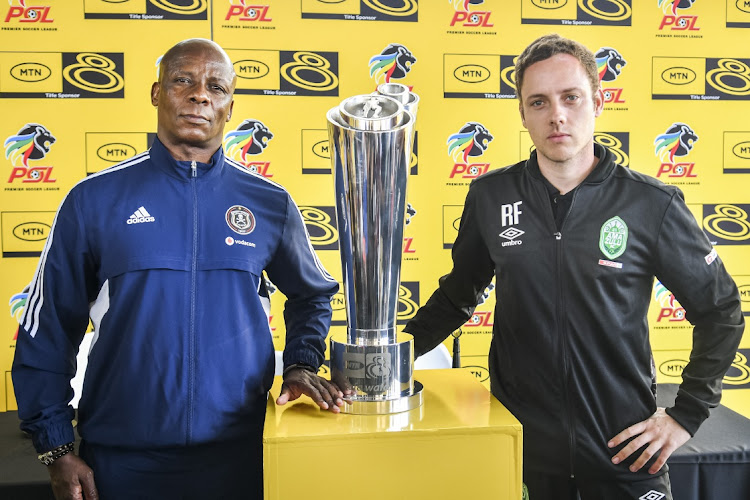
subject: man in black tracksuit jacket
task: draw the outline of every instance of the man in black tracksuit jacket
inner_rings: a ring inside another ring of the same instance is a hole
[[[720,398],[721,380],[734,358],[744,327],[738,289],[684,202],[680,189],[616,164],[613,152],[593,142],[593,124],[603,107],[601,92],[591,76],[592,54],[576,42],[552,34],[533,42],[519,58],[516,68],[522,120],[537,148],[527,161],[477,177],[469,189],[453,254],[454,269],[440,280],[439,288],[404,329],[415,336],[415,355],[426,353],[467,320],[492,277],[496,277],[496,309],[489,365],[492,392],[524,425],[524,480],[530,500],[580,498],[587,500],[618,499],[672,499],[665,460],[696,431]],[[694,327],[693,348],[674,407],[657,410],[647,314],[655,277],[676,296]]]

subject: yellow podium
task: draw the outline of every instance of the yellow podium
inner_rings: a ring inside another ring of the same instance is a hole
[[[321,410],[306,396],[280,407],[275,404],[281,388],[281,377],[276,378],[269,397],[263,441],[264,455],[264,487],[266,500],[353,498],[360,500],[431,499],[449,498],[466,499],[520,500],[522,496],[522,426],[466,369],[418,370],[414,378],[423,384],[423,405],[411,411],[388,415],[366,415],[334,414]]]

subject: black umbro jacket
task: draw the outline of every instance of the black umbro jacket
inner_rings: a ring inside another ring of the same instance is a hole
[[[491,391],[524,425],[524,467],[543,472],[599,478],[647,476],[647,466],[634,475],[627,468],[641,453],[616,466],[609,461],[618,450],[608,449],[607,442],[626,427],[650,417],[656,409],[654,377],[647,314],[655,276],[669,289],[686,311],[686,318],[694,325],[693,348],[674,406],[666,411],[693,435],[720,399],[721,381],[732,361],[745,327],[738,289],[686,205],[680,189],[616,164],[612,152],[595,144],[599,164],[575,190],[570,208],[558,232],[548,193],[534,153],[529,160],[480,176],[470,186],[453,252],[454,267],[404,330],[414,335],[416,355],[429,351],[468,319],[487,285],[495,275],[496,310],[489,362]]]

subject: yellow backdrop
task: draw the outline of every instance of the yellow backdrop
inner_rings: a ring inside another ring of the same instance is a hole
[[[681,187],[692,210],[740,287],[747,316],[750,312],[750,133],[750,0],[699,1],[683,9],[678,0],[265,0],[12,0],[0,8],[0,134],[5,155],[0,158],[1,296],[8,301],[7,313],[0,315],[0,370],[0,410],[15,409],[10,373],[19,316],[25,303],[23,290],[31,278],[60,199],[79,179],[146,149],[154,137],[157,116],[148,99],[160,55],[175,42],[188,37],[212,38],[227,50],[239,76],[233,117],[225,133],[253,121],[261,148],[229,147],[231,156],[288,188],[302,209],[320,258],[332,274],[341,278],[325,112],[348,96],[372,92],[377,84],[389,81],[408,84],[421,98],[410,180],[404,246],[399,321],[402,325],[431,294],[439,277],[450,269],[450,251],[468,184],[479,174],[527,158],[531,143],[518,117],[513,81],[513,60],[533,38],[552,31],[579,40],[596,53],[607,103],[597,126],[596,140],[613,148],[626,166]],[[655,282],[649,319],[660,381],[678,381],[691,346],[691,331],[679,304],[664,287]],[[462,364],[486,383],[486,358],[493,320],[494,295],[488,290],[488,297],[461,331]],[[725,383],[725,402],[750,389],[750,336],[746,335]],[[449,154],[450,136],[468,126],[492,139],[480,155]],[[277,349],[284,348],[283,297],[273,294],[271,324]],[[334,331],[346,327],[342,295],[334,297]],[[692,147],[679,147],[678,138],[693,137]]]

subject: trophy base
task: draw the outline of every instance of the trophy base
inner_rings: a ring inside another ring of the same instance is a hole
[[[413,337],[406,333],[393,334],[395,343],[352,344],[348,342],[349,336],[340,332],[330,335],[330,358],[331,380],[343,389],[351,389],[350,403],[346,401],[340,412],[363,415],[390,414],[408,411],[422,404],[422,386],[413,381]]]
[[[343,414],[369,415],[379,415],[405,412],[420,407],[423,403],[423,397],[422,393],[423,385],[414,379],[414,390],[412,394],[404,395],[395,399],[385,400],[367,400],[354,398],[350,401],[345,401],[343,407],[339,408]]]

